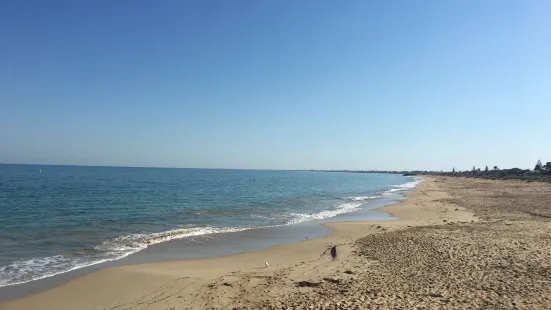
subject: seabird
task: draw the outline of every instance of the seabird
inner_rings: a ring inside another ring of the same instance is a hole
[[[270,266],[268,262],[266,260],[265,263],[266,268],[268,268]]]
[[[333,260],[335,260],[337,256],[337,253],[336,246],[333,246],[330,251],[331,256]]]

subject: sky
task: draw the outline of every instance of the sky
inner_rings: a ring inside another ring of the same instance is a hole
[[[462,170],[486,166],[532,168],[538,159],[551,162],[551,2],[546,0],[374,1],[279,0],[275,1],[137,1],[41,1],[0,1],[0,163],[267,169],[309,169]]]

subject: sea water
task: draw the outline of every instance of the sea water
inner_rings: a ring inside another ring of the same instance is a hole
[[[144,168],[21,165],[0,165],[0,287],[29,282],[108,261],[115,261],[167,241],[243,231],[267,227],[291,227],[295,224],[330,219],[339,215],[359,210],[372,200],[413,187],[421,180],[394,174],[348,173],[330,172]]]

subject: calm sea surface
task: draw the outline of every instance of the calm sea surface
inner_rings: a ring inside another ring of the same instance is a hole
[[[292,225],[300,222],[321,220],[357,210],[369,200],[414,187],[419,180],[401,175],[312,172],[139,168],[14,165],[0,165],[0,287],[28,282],[107,261],[120,259],[144,249],[151,245],[171,240],[211,234],[234,232],[263,227]]]

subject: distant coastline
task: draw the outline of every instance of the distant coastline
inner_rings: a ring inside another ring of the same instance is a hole
[[[436,173],[438,172],[426,171],[399,171],[377,170],[315,170],[311,169],[313,170],[296,170],[299,171],[320,172],[341,173],[363,173],[384,174],[400,174],[406,176],[413,176],[423,174]]]
[[[473,166],[472,170],[456,171],[454,167],[451,171],[424,171],[420,170],[404,171],[380,170],[300,170],[303,171],[322,172],[345,173],[368,173],[391,174],[399,174],[405,176],[416,176],[420,175],[431,176],[444,176],[455,177],[478,178],[498,180],[506,180],[510,179],[519,180],[530,182],[546,182],[551,183],[551,161],[544,164],[540,161],[538,161],[533,169],[523,169],[519,168],[499,169],[496,165],[491,169],[487,166],[483,169]]]

